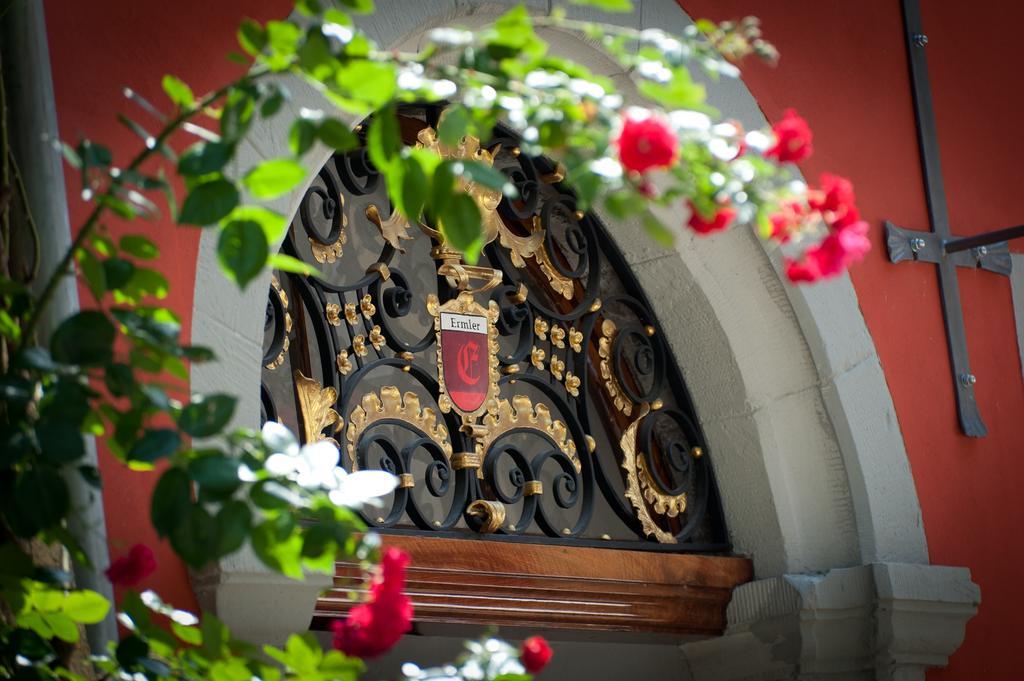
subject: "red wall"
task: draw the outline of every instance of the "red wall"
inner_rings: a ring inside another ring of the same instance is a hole
[[[979,403],[990,433],[983,441],[963,438],[958,431],[935,274],[931,266],[887,263],[880,224],[885,218],[911,228],[928,227],[899,9],[897,1],[787,3],[752,0],[683,0],[690,15],[721,19],[757,14],[783,56],[775,69],[751,61],[744,77],[770,120],[792,105],[808,119],[816,133],[816,155],[801,167],[810,180],[826,169],[848,175],[856,185],[863,216],[872,222],[875,250],[852,273],[863,312],[886,372],[918,488],[932,563],[969,566],[985,601],[948,669],[932,673],[930,679],[1014,678],[1017,667],[1006,653],[1016,643],[1014,609],[1024,596],[1014,568],[1024,560],[1024,546],[1012,540],[1024,515],[1024,497],[1015,488],[1024,468],[1016,455],[1024,450],[1024,388],[1017,353],[1008,280],[987,272],[964,272],[960,275],[969,343]],[[158,83],[164,73],[176,73],[200,92],[222,82],[238,69],[222,57],[234,48],[234,28],[244,14],[262,20],[287,13],[288,1],[202,0],[109,2],[106,9],[74,0],[45,0],[61,136],[72,141],[82,134],[110,143],[121,164],[139,144],[113,117],[116,110],[146,116],[119,98],[121,86],[130,85],[154,102],[165,102]],[[1024,211],[1019,202],[1021,176],[1017,164],[1024,150],[1017,128],[1024,102],[1018,76],[1024,59],[1004,34],[1024,24],[1024,6],[1007,2],[973,6],[966,12],[949,0],[929,0],[923,8],[929,61],[953,231],[964,235],[1022,222]],[[107,516],[114,554],[140,539],[156,545],[146,510],[154,475],[128,473],[104,456]],[[182,316],[184,338],[189,336],[198,231],[148,223],[136,226],[156,240],[165,255],[159,264],[175,285],[167,303]],[[184,570],[164,545],[157,552],[163,566],[150,583],[178,605],[194,606]],[[80,222],[86,209],[72,199],[72,223]]]
[[[959,434],[934,266],[887,262],[881,224],[884,218],[909,228],[928,229],[900,7],[897,1],[789,3],[742,0],[682,0],[690,15],[721,20],[754,14],[760,17],[766,34],[783,56],[777,68],[750,63],[743,77],[770,120],[776,120],[789,105],[805,115],[815,132],[815,156],[800,167],[811,181],[825,169],[849,176],[855,185],[862,214],[873,226],[874,251],[851,272],[862,310],[879,353],[893,397],[919,495],[932,563],[970,567],[984,599],[977,615],[968,626],[965,642],[945,670],[930,672],[931,680],[1019,678],[1019,666],[1010,653],[1018,643],[1016,610],[1024,599],[1018,567],[1024,560],[1024,545],[1014,540],[1024,519],[1024,499],[1018,485],[1024,474],[1024,394],[1008,278],[981,271],[961,271],[960,279],[972,368],[978,379],[976,395],[990,435],[978,441]],[[1020,201],[1024,146],[1018,133],[1024,101],[1020,80],[1024,59],[1014,43],[998,38],[1006,30],[1024,24],[1024,4],[992,1],[968,6],[948,0],[922,1],[929,65],[951,223],[954,233],[968,235],[1024,222],[1024,208]]]

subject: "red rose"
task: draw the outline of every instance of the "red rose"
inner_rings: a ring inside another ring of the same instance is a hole
[[[730,207],[719,207],[711,218],[705,218],[691,201],[689,205],[691,212],[687,225],[699,234],[707,234],[725,229],[730,225],[736,214],[736,210]]]
[[[405,569],[409,562],[409,555],[398,548],[390,547],[384,552],[378,573],[371,582],[367,601],[351,609],[346,620],[333,622],[333,647],[347,655],[366,659],[378,656],[389,650],[411,627],[413,608],[411,601],[403,592],[405,577]]]
[[[627,171],[642,173],[652,168],[667,167],[673,163],[676,157],[678,141],[671,127],[659,118],[651,116],[643,118],[625,117],[622,129],[616,141],[620,162]]]
[[[112,584],[123,587],[134,586],[154,572],[158,566],[153,552],[147,545],[137,544],[130,549],[128,554],[117,559],[105,570],[105,574]]]
[[[764,154],[768,157],[772,157],[781,162],[797,162],[808,158],[812,153],[813,149],[812,145],[813,135],[805,119],[798,115],[792,108],[784,113],[783,119],[773,126],[773,132],[776,138],[776,144]]]
[[[805,257],[802,261],[797,261],[787,258],[785,260],[785,274],[791,283],[814,282],[822,278],[822,274],[817,265],[817,261],[811,257]]]
[[[855,197],[852,183],[846,178],[828,173],[823,173],[820,179],[821,189],[808,192],[808,203],[814,210],[838,212],[854,207]]]
[[[520,658],[523,665],[527,672],[534,674],[540,672],[549,662],[553,655],[552,649],[543,637],[539,636],[534,636],[525,640],[522,644]]]
[[[838,275],[844,271],[853,263],[861,260],[871,247],[867,234],[869,227],[865,221],[858,221],[832,233],[819,244],[807,250],[802,261],[785,260],[785,271],[788,279],[793,282],[811,282]]]

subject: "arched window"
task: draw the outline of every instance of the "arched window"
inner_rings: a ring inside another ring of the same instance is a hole
[[[478,262],[468,265],[431,224],[412,225],[391,210],[383,182],[362,148],[332,157],[309,188],[291,225],[281,251],[317,266],[323,279],[278,272],[272,281],[266,315],[262,393],[263,420],[280,420],[311,440],[330,438],[339,446],[339,464],[348,470],[381,467],[399,476],[399,488],[363,516],[389,539],[424,546],[427,540],[443,541],[451,565],[480,549],[482,537],[497,564],[524,556],[553,556],[545,545],[571,546],[635,572],[641,582],[653,559],[622,551],[721,554],[730,550],[710,462],[711,450],[699,428],[685,384],[645,296],[596,216],[580,211],[556,164],[521,152],[515,134],[499,127],[487,142],[465,137],[455,149],[439,143],[436,109],[407,108],[400,117],[404,142],[445,158],[469,160],[501,172],[519,193],[512,201],[481,180],[460,182],[482,212],[485,244]],[[670,629],[712,633],[719,618],[692,629],[676,617]],[[721,586],[745,579],[750,567],[744,561]],[[610,572],[583,571],[593,580],[617,578]]]

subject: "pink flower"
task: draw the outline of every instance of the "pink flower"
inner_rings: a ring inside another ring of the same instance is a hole
[[[691,201],[689,205],[691,212],[687,225],[699,234],[705,235],[714,232],[724,230],[730,225],[736,214],[736,210],[730,207],[720,207],[716,211],[710,218],[706,218],[697,208]]]
[[[117,559],[105,570],[105,574],[111,583],[117,586],[126,587],[134,586],[154,572],[158,566],[153,552],[147,545],[137,544],[130,549],[128,554]]]
[[[806,120],[800,116],[792,109],[788,109],[781,120],[773,126],[773,132],[776,138],[776,144],[764,154],[768,157],[774,158],[780,162],[798,162],[807,158],[812,154],[813,148],[812,144],[813,134]]]
[[[405,577],[405,569],[410,560],[407,552],[390,546],[384,553],[378,573],[371,583],[368,601],[352,608],[344,621],[334,621],[332,627],[334,632],[333,647],[348,655],[366,659],[378,656],[389,650],[411,627],[413,608],[411,601],[403,592]]]
[[[540,636],[534,636],[525,640],[522,645],[521,650],[520,659],[526,671],[532,674],[540,672],[549,662],[553,656],[553,652],[546,640]]]
[[[627,171],[642,173],[652,168],[662,168],[671,165],[676,157],[678,141],[671,127],[664,121],[657,117],[632,118],[627,116],[623,122],[622,129],[615,143],[618,148],[620,162]]]

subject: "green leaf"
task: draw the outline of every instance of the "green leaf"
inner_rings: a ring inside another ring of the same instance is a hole
[[[109,364],[104,373],[104,381],[107,388],[114,397],[122,397],[128,395],[135,383],[133,370],[131,366],[121,363]]]
[[[234,209],[227,219],[231,221],[241,221],[250,220],[259,223],[263,229],[268,243],[277,243],[283,236],[288,227],[288,223],[284,216],[262,206],[254,205],[241,205]]]
[[[217,434],[225,427],[232,417],[236,402],[234,397],[224,394],[211,394],[213,395],[197,396],[186,406],[182,410],[178,417],[177,422],[180,429],[194,437],[209,437]]]
[[[339,681],[356,681],[365,669],[364,663],[358,658],[345,656],[341,651],[335,650],[330,650],[325,653],[322,661],[319,667],[321,673]]]
[[[198,504],[192,504],[183,520],[173,531],[170,536],[172,547],[185,562],[194,568],[200,568],[214,557],[218,541],[217,536],[217,528],[213,518],[203,506]]]
[[[331,46],[319,26],[315,25],[307,31],[306,38],[298,51],[300,68],[316,81],[326,82],[337,67],[339,62],[332,56]]]
[[[647,80],[639,82],[638,89],[642,95],[668,108],[675,109],[703,109],[706,98],[705,85],[694,82],[688,70],[684,67],[672,68],[673,78],[668,82],[663,84]]]
[[[326,145],[338,151],[347,151],[358,147],[358,139],[349,127],[338,119],[328,118],[323,120],[317,130],[317,137]]]
[[[263,50],[266,45],[267,41],[266,31],[256,22],[250,19],[244,19],[241,24],[237,33],[237,38],[240,46],[251,56],[256,56]]]
[[[137,636],[132,635],[125,638],[120,641],[117,646],[115,655],[117,660],[127,671],[136,666],[139,662],[141,658],[145,658],[149,652],[149,644]]]
[[[280,109],[284,102],[288,99],[289,93],[283,86],[274,86],[273,90],[264,100],[260,107],[260,115],[265,118],[273,117]]]
[[[591,7],[605,12],[622,13],[628,13],[633,11],[632,0],[569,0],[570,4]]]
[[[192,188],[184,202],[179,217],[179,224],[189,224],[204,226],[215,223],[229,214],[239,203],[239,191],[233,183],[224,178],[220,178],[201,183]]]
[[[98,299],[104,295],[107,289],[105,275],[101,261],[89,250],[82,248],[77,251],[76,256],[79,266],[80,271],[94,297]]]
[[[220,119],[220,127],[223,140],[228,143],[234,143],[244,136],[250,126],[255,108],[255,103],[252,95],[246,86],[235,86],[227,95]]]
[[[191,645],[197,646],[201,645],[203,640],[201,630],[195,627],[187,626],[171,621],[171,628],[175,635],[185,643]]]
[[[135,257],[142,259],[156,259],[159,255],[159,250],[155,244],[145,236],[137,234],[124,235],[120,240],[119,245],[120,249]]]
[[[269,246],[265,232],[259,223],[250,220],[228,222],[220,233],[218,243],[218,258],[223,270],[242,288],[260,273],[267,260]]]
[[[51,338],[50,351],[55,360],[64,364],[97,365],[109,362],[112,357],[115,328],[103,313],[95,310],[88,310],[76,314],[66,319],[57,329]]]
[[[371,122],[369,131],[367,135],[367,147],[371,162],[384,174],[399,157],[402,146],[401,133],[394,107],[390,106],[377,113]]]
[[[84,624],[94,624],[103,620],[109,611],[110,605],[106,598],[94,591],[84,589],[71,592],[67,595],[62,608],[63,612],[76,622]]]
[[[119,258],[109,258],[102,263],[106,283],[108,290],[116,290],[120,289],[131,280],[136,268],[132,262]]]
[[[429,179],[416,157],[411,156],[403,161],[404,169],[402,175],[401,194],[401,209],[414,225],[418,219],[429,197]]]
[[[57,525],[69,510],[70,500],[66,484],[63,479],[55,470],[47,468],[35,468],[21,472],[16,482],[11,506],[7,510],[7,516],[12,528],[20,536],[31,536],[44,529]]]
[[[322,273],[317,268],[306,262],[282,253],[272,254],[268,259],[267,264],[272,269],[322,278]]]
[[[190,460],[188,470],[190,477],[206,490],[216,493],[229,493],[236,489],[241,483],[238,474],[240,465],[239,460],[217,453]]]
[[[357,13],[364,14],[368,14],[374,12],[374,5],[373,0],[340,0],[341,5]]]
[[[478,161],[467,160],[457,164],[456,169],[461,170],[461,175],[468,180],[491,189],[500,190],[506,195],[515,198],[518,194],[515,188],[506,175],[497,169]]]
[[[229,629],[216,617],[208,612],[203,612],[200,625],[203,643],[202,648],[207,657],[214,659],[222,657],[225,653],[230,639]]]
[[[78,628],[70,617],[60,613],[45,614],[43,617],[53,632],[54,636],[68,643],[76,643],[79,638]]]
[[[356,60],[348,63],[338,69],[335,75],[335,80],[345,93],[352,99],[363,102],[373,110],[378,109],[389,101],[394,95],[397,88],[397,80],[394,66],[390,63],[365,60]]]
[[[72,462],[84,457],[85,453],[84,442],[81,434],[75,426],[59,420],[48,419],[37,422],[35,428],[36,436],[40,446],[42,457],[52,463],[59,465]]]
[[[235,150],[235,145],[223,142],[198,142],[190,147],[182,156],[179,161],[178,170],[180,174],[190,176],[199,176],[221,171],[231,159]]]
[[[184,470],[177,468],[169,468],[160,478],[153,492],[151,504],[151,523],[160,536],[169,536],[183,519],[191,504],[191,480]]]
[[[293,123],[289,132],[289,147],[293,154],[297,156],[302,156],[311,148],[316,136],[316,125],[313,121],[303,118],[297,118]]]
[[[252,518],[251,512],[247,504],[238,500],[233,500],[224,504],[216,516],[218,543],[217,551],[219,556],[225,556],[241,548],[248,536]]]
[[[129,449],[128,460],[150,463],[171,455],[178,450],[181,444],[181,439],[176,430],[168,429],[148,429],[142,437]]]
[[[280,158],[261,162],[248,173],[243,179],[243,183],[250,193],[257,198],[270,199],[280,196],[294,189],[305,179],[306,169],[299,163],[291,159]]]
[[[467,194],[460,193],[452,195],[440,214],[440,227],[447,243],[456,249],[464,253],[466,260],[471,263],[475,263],[482,246],[481,220],[479,210],[474,199]]]
[[[657,218],[648,211],[643,217],[643,224],[648,235],[661,245],[667,247],[672,247],[675,242],[675,235]]]
[[[312,634],[305,635],[291,634],[288,638],[285,646],[286,664],[300,676],[311,674],[315,672],[322,658],[323,653],[319,645],[312,638]]]
[[[174,76],[168,74],[163,77],[162,82],[163,89],[173,103],[183,109],[192,107],[194,103],[194,96],[190,87],[181,80]]]
[[[251,534],[251,543],[256,556],[269,567],[289,577],[301,580],[302,576],[301,558],[302,541],[300,536],[293,532],[294,527],[290,518],[285,515],[272,520],[266,520],[253,528]]]
[[[471,119],[470,115],[466,108],[460,105],[456,105],[451,107],[445,111],[441,119],[438,129],[438,135],[441,142],[448,147],[456,147],[462,138],[466,135]]]

